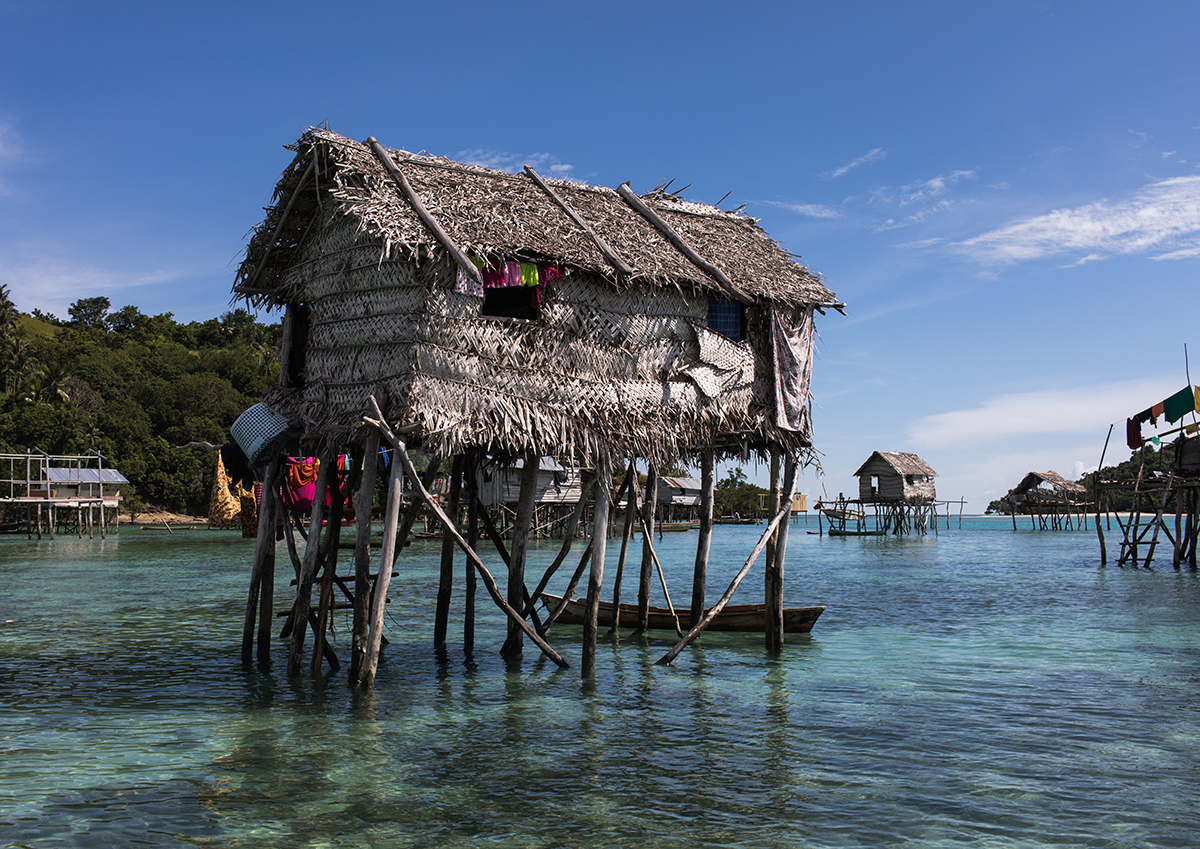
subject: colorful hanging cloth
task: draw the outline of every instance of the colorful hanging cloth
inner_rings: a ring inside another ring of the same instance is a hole
[[[1127,444],[1130,449],[1135,451],[1139,449],[1145,444],[1140,432],[1140,424],[1136,418],[1127,418]]]
[[[1187,414],[1196,411],[1195,392],[1191,386],[1188,386],[1166,399],[1163,403],[1165,416],[1168,423],[1174,423]]]

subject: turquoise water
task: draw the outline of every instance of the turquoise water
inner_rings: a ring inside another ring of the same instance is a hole
[[[601,639],[594,690],[584,690],[578,676],[580,628],[555,629],[552,642],[575,666],[562,672],[528,646],[512,666],[497,655],[504,623],[481,589],[475,654],[465,658],[457,621],[442,657],[431,647],[438,544],[418,541],[406,551],[393,586],[385,653],[374,694],[353,696],[340,676],[287,680],[281,642],[268,672],[240,668],[240,633],[252,546],[235,532],[123,532],[106,540],[0,538],[0,847],[121,846],[286,847],[529,846],[778,846],[1195,847],[1200,839],[1200,581],[1190,572],[1101,569],[1095,532],[1014,532],[1007,520],[971,519],[926,538],[828,538],[793,526],[788,548],[786,602],[830,606],[810,636],[792,636],[780,657],[766,657],[757,635],[707,635],[667,668],[652,664],[672,643],[669,634]],[[751,550],[761,527],[718,527],[710,570],[710,596],[715,599]],[[658,544],[676,606],[686,606],[696,534],[667,534]],[[531,551],[531,576],[551,560],[559,544],[547,542]],[[736,600],[761,597],[761,562]],[[339,616],[335,643],[346,659],[350,621]]]

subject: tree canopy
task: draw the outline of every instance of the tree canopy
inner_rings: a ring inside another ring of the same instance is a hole
[[[225,442],[232,422],[278,378],[279,323],[265,324],[242,308],[203,322],[177,323],[170,312],[149,317],[130,304],[112,312],[108,297],[83,298],[70,305],[68,322],[36,310],[24,316],[13,306],[8,288],[0,285],[0,451],[17,454],[38,448],[51,454],[76,454],[95,448],[131,481],[132,495],[175,511],[203,512],[208,504],[213,468],[213,457],[203,450],[175,450],[175,446],[192,441]]]

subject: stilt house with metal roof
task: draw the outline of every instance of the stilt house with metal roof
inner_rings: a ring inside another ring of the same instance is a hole
[[[754,219],[657,191],[638,196],[626,185],[613,189],[542,178],[531,169],[513,174],[351,140],[322,128],[302,135],[238,271],[234,291],[253,307],[285,310],[281,381],[263,400],[297,425],[298,437],[314,454],[392,436],[439,459],[466,458],[463,469],[479,468],[470,458],[524,459],[530,493],[536,492],[536,457],[554,457],[565,466],[595,468],[595,525],[606,525],[613,464],[696,462],[703,466],[710,491],[712,457],[755,454],[783,459],[786,479],[812,452],[809,402],[814,313],[842,306],[821,280],[765,234]],[[523,622],[521,551],[514,535],[508,599]],[[593,541],[594,602],[604,549],[602,534]],[[296,621],[303,636],[306,572],[302,567]],[[591,661],[585,627],[584,673]]]

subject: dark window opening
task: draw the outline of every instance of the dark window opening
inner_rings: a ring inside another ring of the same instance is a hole
[[[536,319],[540,317],[540,310],[537,299],[539,287],[531,286],[486,287],[481,311],[483,315],[529,319]]]
[[[745,311],[742,304],[724,296],[718,295],[710,295],[708,310],[708,325],[709,329],[737,342],[743,341],[746,337]]]

